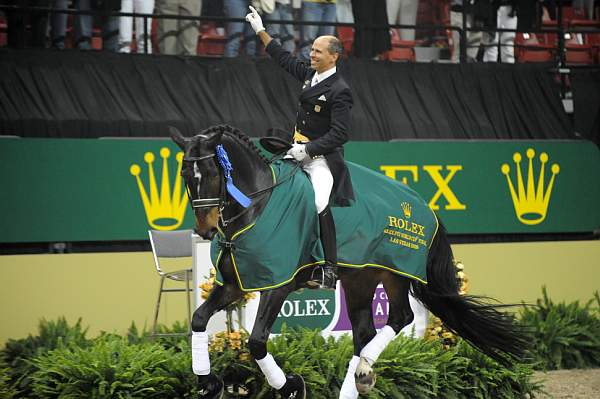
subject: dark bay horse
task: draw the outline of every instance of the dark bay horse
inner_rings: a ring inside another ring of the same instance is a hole
[[[361,393],[366,393],[374,386],[375,376],[371,367],[385,347],[414,318],[409,303],[409,291],[448,327],[484,353],[505,364],[510,364],[510,359],[521,359],[527,346],[527,340],[514,324],[512,317],[477,297],[460,295],[452,253],[445,230],[440,223],[426,255],[426,283],[380,268],[365,267],[359,268],[339,267],[339,278],[344,289],[348,312],[351,323],[355,355],[349,364],[349,370],[340,393],[340,398],[356,398]],[[266,208],[274,188],[273,173],[268,161],[248,137],[236,129],[226,125],[210,127],[192,138],[185,138],[174,128],[170,129],[172,138],[184,152],[182,173],[195,214],[197,234],[211,240],[218,230],[223,241],[222,251],[236,251],[231,244],[232,236],[257,219]],[[306,287],[312,270],[308,267],[295,274],[288,283],[262,291],[255,323],[248,342],[249,350],[270,383],[285,398],[305,398],[306,391],[302,377],[297,375],[285,375],[268,352],[266,344],[274,322],[287,296],[293,291]],[[222,277],[222,284],[216,286],[207,299],[194,313],[192,323],[192,352],[194,373],[198,376],[199,398],[222,398],[223,384],[220,378],[211,372],[206,327],[211,316],[242,297],[243,293],[231,256],[221,256],[216,266]],[[378,333],[374,326],[371,309],[374,292],[379,283],[383,284],[389,299],[389,317],[386,326]],[[246,208],[234,199],[227,187],[227,171],[223,168],[217,153],[225,149],[233,167],[231,177],[237,188],[252,199],[252,204]],[[359,192],[370,188],[355,186]]]

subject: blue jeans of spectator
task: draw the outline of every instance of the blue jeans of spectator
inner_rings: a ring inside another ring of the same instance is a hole
[[[65,40],[68,14],[58,13],[51,13],[51,46],[55,48],[61,49],[65,49]],[[53,8],[56,10],[67,10],[69,0],[53,0]]]
[[[93,24],[93,15],[80,15],[75,17],[74,22],[75,39],[78,48],[84,50],[91,49],[91,43]],[[101,17],[103,48],[105,50],[116,52],[118,49],[119,17]],[[77,0],[77,10],[86,11],[92,9],[92,0]]]
[[[332,22],[336,22],[336,5],[334,4],[315,3],[311,2],[303,1],[302,6],[302,20],[305,21]],[[319,26],[303,25],[302,30],[300,50],[299,58],[306,61],[310,60],[310,50],[313,42],[318,36],[327,35],[334,35],[335,31],[335,26]]]
[[[294,26],[291,24],[267,24],[267,31],[271,37],[282,45],[283,49],[292,53],[295,51],[295,43]],[[292,10],[291,4],[284,5],[277,2],[275,9],[272,13],[265,16],[265,21],[280,20],[293,21]]]
[[[224,51],[224,57],[235,57],[239,55],[240,48],[242,37],[245,44],[245,54],[253,57],[256,53],[256,37],[255,33],[248,22],[228,22],[226,26],[227,37],[228,36]],[[224,0],[223,4],[225,16],[229,18],[244,18],[249,12],[249,0]]]

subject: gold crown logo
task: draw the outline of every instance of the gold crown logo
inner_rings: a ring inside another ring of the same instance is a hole
[[[521,154],[517,152],[513,154],[513,160],[516,166],[517,178],[517,188],[516,192],[509,175],[510,171],[510,166],[506,163],[501,166],[501,172],[506,176],[516,215],[520,222],[527,225],[533,225],[541,223],[545,219],[556,175],[560,172],[559,164],[554,163],[551,168],[552,174],[546,188],[544,187],[545,181],[545,165],[548,161],[548,154],[544,152],[540,154],[539,158],[541,165],[536,189],[533,166],[533,159],[535,155],[535,151],[530,148],[525,152],[528,159],[527,184],[524,184],[520,163],[522,158]]]
[[[406,202],[402,202],[401,204],[402,210],[403,208],[404,215],[407,219],[411,217],[412,210],[410,204]]]
[[[164,147],[160,149],[160,155],[163,160],[162,165],[162,178],[159,192],[153,165],[156,156],[151,152],[144,153],[144,160],[148,165],[149,190],[150,194],[149,196],[140,178],[141,168],[136,164],[132,164],[130,168],[130,172],[136,179],[148,222],[151,227],[158,230],[173,230],[177,228],[182,224],[185,214],[188,198],[186,192],[182,188],[182,180],[180,176],[182,166],[183,152],[176,153],[177,167],[177,171],[173,191],[170,190],[170,179],[168,161],[171,153],[168,148]]]

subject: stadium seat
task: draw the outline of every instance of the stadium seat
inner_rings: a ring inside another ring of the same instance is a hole
[[[91,45],[94,50],[101,50],[102,48],[103,41],[102,36],[102,30],[97,28],[94,28],[92,34]]]
[[[200,27],[197,49],[197,54],[201,56],[221,56],[224,54],[224,50],[227,39],[225,35],[219,33],[214,22],[209,22],[207,23],[202,23]]]
[[[576,33],[568,33],[569,27],[576,28],[574,27],[580,28],[576,25],[573,25],[573,21],[581,21],[583,20],[571,20],[570,24],[565,28],[566,32],[564,41],[565,45],[565,62],[568,64],[593,64],[596,58],[594,46],[590,44],[586,38],[588,34]],[[558,33],[548,32],[540,35],[544,44],[558,49]],[[555,21],[544,21],[543,27],[547,28],[556,29],[559,28]],[[593,24],[588,25],[587,23],[581,22],[579,24],[584,24],[589,27]]]
[[[591,46],[591,50],[593,59],[595,63],[600,63],[600,21],[596,21],[584,19],[573,19],[570,24],[570,28],[578,30],[585,31],[579,33],[582,37],[582,43]]]
[[[337,31],[338,37],[342,43],[344,50],[345,55],[348,56],[353,53],[352,52],[354,37],[354,29],[349,26],[338,26]]]
[[[555,58],[556,49],[555,47],[541,42],[536,34],[531,34],[517,33],[515,39],[515,54],[516,62],[521,63],[544,62],[553,62]]]
[[[161,334],[157,333],[157,325],[162,295],[163,293],[178,292],[185,292],[187,296],[187,310],[188,318],[191,332],[191,293],[194,290],[190,286],[193,280],[192,269],[185,269],[168,272],[162,270],[160,260],[166,258],[189,258],[191,264],[192,256],[192,230],[186,230],[163,231],[153,230],[149,230],[149,236],[154,258],[155,267],[160,277],[160,283],[158,297],[155,309],[152,331],[152,336],[179,335],[188,335],[179,333],[169,334]],[[186,288],[165,288],[165,279],[181,282],[185,282]]]
[[[0,47],[3,47],[7,45],[7,23],[5,18],[4,15],[0,15]]]
[[[400,35],[397,29],[390,29],[391,39],[391,50],[384,54],[383,59],[391,61],[396,61],[415,62],[416,58],[414,46],[415,47],[418,42],[410,40],[401,40]]]

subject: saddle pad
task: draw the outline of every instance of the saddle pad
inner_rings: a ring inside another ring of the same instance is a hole
[[[426,262],[429,248],[438,228],[437,218],[424,200],[413,190],[403,184],[357,164],[347,162],[355,192],[356,200],[352,206],[332,208],[336,229],[338,252],[338,266],[353,268],[371,267],[384,269],[426,283]],[[300,168],[294,174],[294,164],[289,161],[276,161],[271,165],[276,180],[284,182],[273,190],[268,204],[256,221],[235,233],[231,240],[233,248],[224,250],[220,244],[223,239],[222,233],[217,233],[211,244],[211,259],[217,270],[216,282],[222,284],[222,276],[218,269],[222,256],[231,256],[240,288],[245,291],[267,290],[289,283],[300,270],[323,262],[323,253],[319,237],[319,226],[312,186],[306,174]]]

